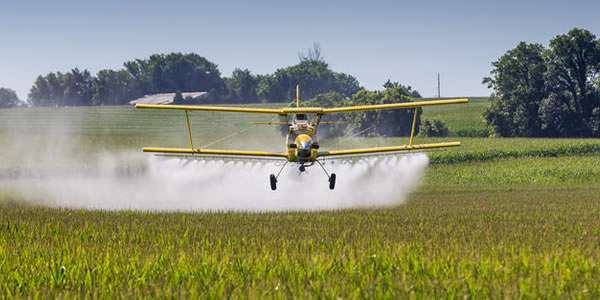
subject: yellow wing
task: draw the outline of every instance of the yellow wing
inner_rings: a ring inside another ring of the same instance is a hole
[[[205,149],[177,148],[168,148],[148,147],[144,147],[143,150],[145,152],[164,153],[169,154],[188,154],[208,156],[251,157],[271,158],[284,159],[288,159],[288,153],[280,152],[272,152],[250,151],[225,150]]]
[[[372,105],[352,106],[348,107],[326,108],[323,109],[323,114],[338,113],[375,110],[390,109],[413,108],[427,106],[440,105],[457,104],[468,103],[468,98],[462,98],[460,99],[437,100],[429,101],[425,101],[409,102],[388,104]]]
[[[224,112],[232,112],[251,113],[274,114],[282,114],[282,110],[280,109],[247,108],[228,107],[208,106],[204,106],[182,105],[160,105],[140,104],[136,104],[136,108],[141,109],[151,109],[174,110],[184,110],[189,111],[196,110],[201,111]]]
[[[438,148],[455,147],[460,146],[460,142],[447,142],[445,143],[422,144],[412,145],[395,146],[385,147],[365,148],[345,150],[341,150],[318,152],[318,157],[350,156],[371,155],[381,153],[388,153],[405,151],[420,150],[433,149]]]
[[[301,107],[274,109],[256,108],[225,107],[213,106],[174,105],[162,105],[136,104],[136,108],[141,109],[186,110],[191,111],[195,110],[200,111],[226,112],[252,113],[285,115],[290,114],[298,114],[302,113],[309,114],[325,114],[375,110],[392,109],[413,108],[426,106],[454,104],[469,103],[467,98],[458,99],[438,100],[409,102],[389,104],[352,106],[332,108],[310,107]]]

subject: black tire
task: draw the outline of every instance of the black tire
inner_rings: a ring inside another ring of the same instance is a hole
[[[329,182],[329,187],[332,191],[335,187],[336,181],[336,175],[337,174],[333,173],[330,175]]]
[[[272,190],[276,190],[276,186],[277,180],[274,174],[271,174],[270,177],[270,186]]]

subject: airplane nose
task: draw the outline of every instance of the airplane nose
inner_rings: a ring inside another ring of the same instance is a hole
[[[305,141],[301,141],[303,142],[300,142],[299,149],[304,150],[309,150],[311,145],[311,143]]]

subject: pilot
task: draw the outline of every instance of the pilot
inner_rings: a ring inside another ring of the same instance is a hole
[[[307,120],[307,118],[306,114],[296,114],[296,120]]]

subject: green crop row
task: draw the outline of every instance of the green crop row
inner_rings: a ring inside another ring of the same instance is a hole
[[[435,164],[442,164],[468,162],[474,162],[505,158],[534,157],[545,157],[568,156],[591,154],[600,152],[600,141],[590,141],[588,142],[577,142],[565,144],[545,145],[541,146],[524,144],[521,149],[511,149],[505,150],[501,148],[492,150],[488,149],[480,151],[456,151],[440,153],[432,153],[430,156],[430,163]]]
[[[435,164],[428,167],[424,177],[424,182],[428,185],[441,185],[445,186],[460,185],[468,185],[473,186],[475,190],[477,185],[523,185],[572,184],[576,185],[585,184],[597,184],[600,180],[600,154],[589,155],[542,157],[513,157],[490,160],[448,164]]]
[[[406,205],[391,208],[312,212],[250,214],[246,213],[158,213],[85,211],[22,207],[2,202],[0,213],[0,295],[11,297],[113,297],[292,298],[453,298],[457,297],[492,298],[595,298],[600,296],[600,254],[597,250],[600,238],[599,208],[597,202],[598,187],[580,191],[559,187],[536,190],[467,193],[448,190],[444,193],[417,192]]]

